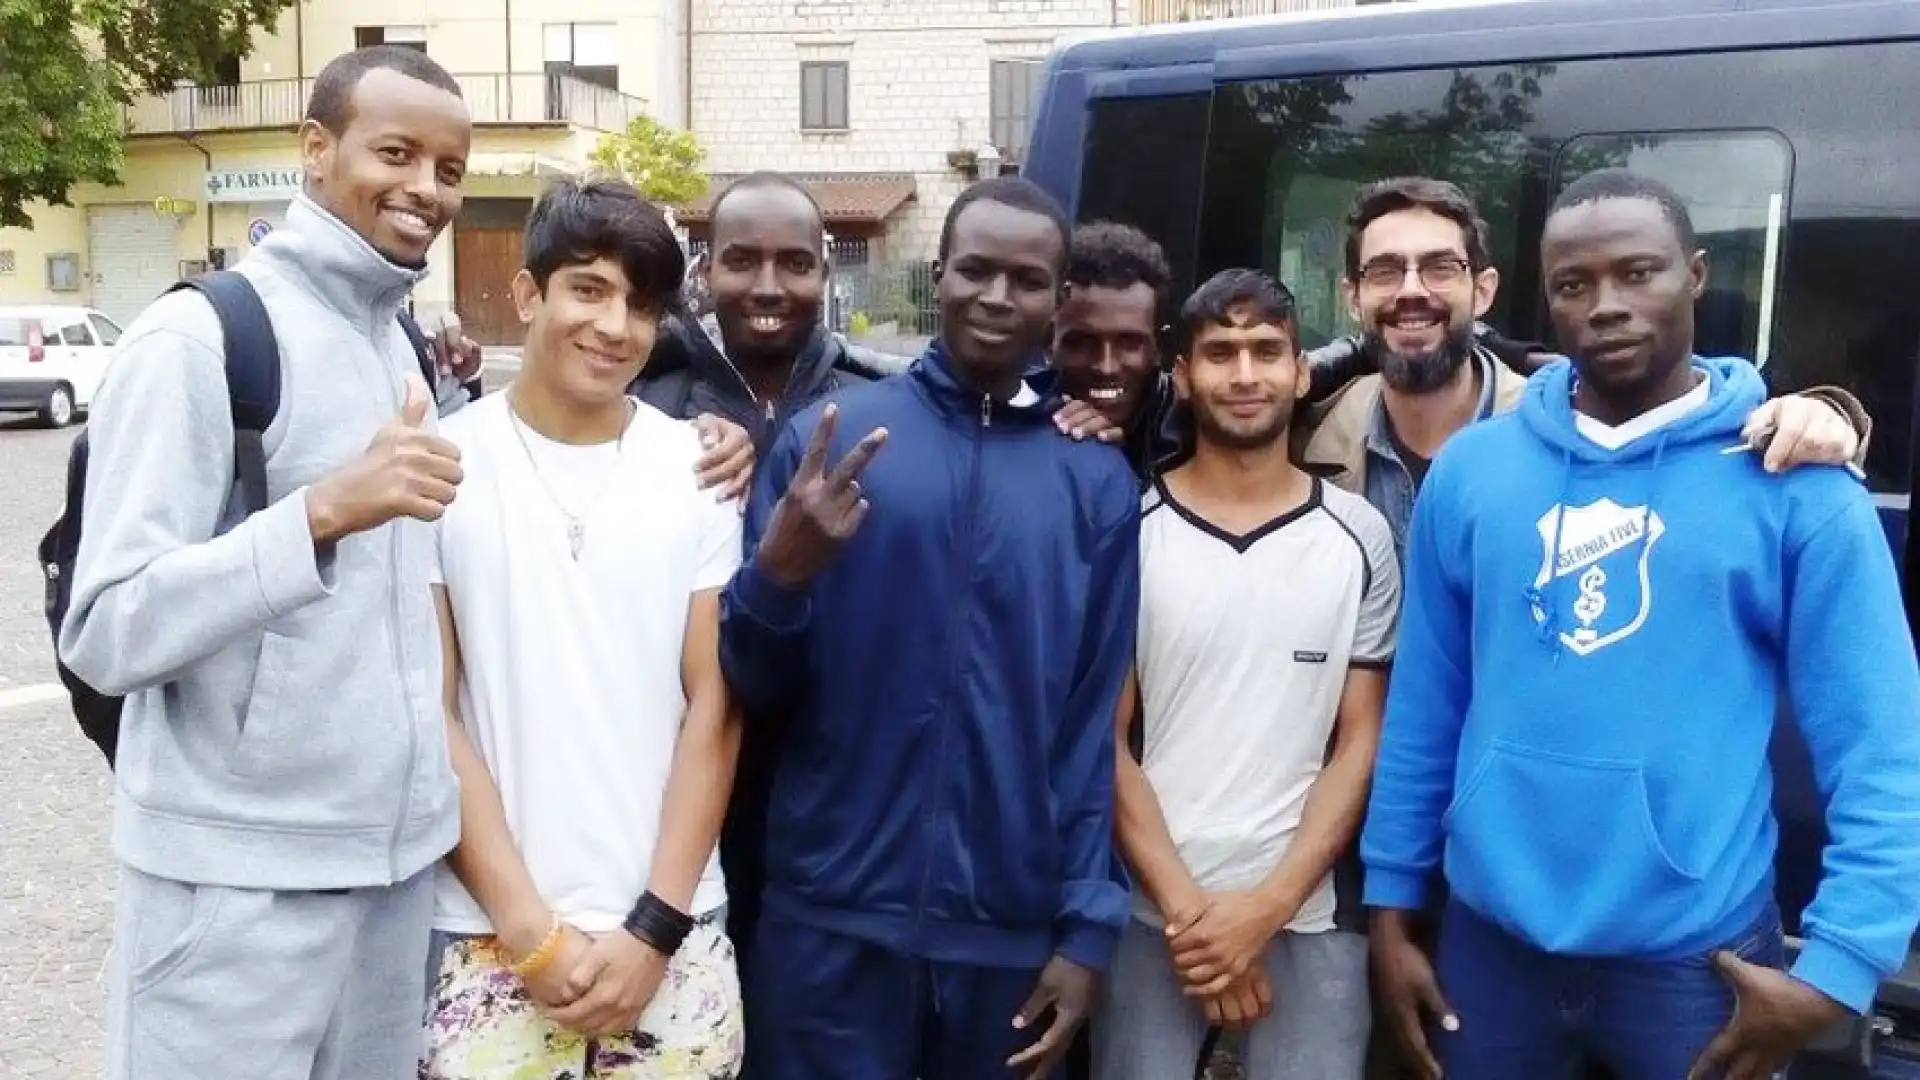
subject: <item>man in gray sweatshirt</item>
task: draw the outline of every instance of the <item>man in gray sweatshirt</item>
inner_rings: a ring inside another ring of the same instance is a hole
[[[432,522],[452,500],[462,475],[456,449],[436,435],[432,401],[396,313],[424,270],[427,248],[458,210],[472,127],[456,81],[423,54],[380,47],[346,54],[319,73],[300,135],[307,188],[277,230],[239,265],[272,317],[282,356],[282,402],[265,438],[270,506],[236,522],[232,436],[220,327],[205,299],[188,290],[159,299],[129,327],[93,413],[82,543],[60,652],[74,671],[103,693],[124,695],[113,838],[119,865],[107,1073],[115,1080],[388,1080],[412,1074],[419,1051],[435,865],[458,839],[459,807],[441,716],[442,657],[429,581],[434,561]]]

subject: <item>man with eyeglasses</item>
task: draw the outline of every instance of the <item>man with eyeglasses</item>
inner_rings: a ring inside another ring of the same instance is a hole
[[[1295,434],[1295,456],[1310,471],[1362,495],[1388,518],[1402,560],[1414,500],[1433,457],[1449,437],[1469,424],[1515,408],[1526,380],[1493,352],[1494,344],[1475,324],[1493,305],[1500,281],[1487,247],[1486,228],[1471,200],[1456,185],[1426,177],[1384,179],[1362,191],[1349,215],[1343,290],[1349,313],[1361,328],[1359,347],[1379,376],[1357,379],[1329,396],[1303,418]],[[1840,463],[1861,458],[1871,423],[1856,399],[1841,389],[1821,387],[1767,401],[1747,420],[1747,434],[1774,433],[1764,459],[1771,470],[1812,463]]]
[[[1343,291],[1349,314],[1361,328],[1357,340],[1320,349],[1316,367],[1328,364],[1344,344],[1379,373],[1351,380],[1305,409],[1292,435],[1295,459],[1309,472],[1362,496],[1387,519],[1402,565],[1414,503],[1432,458],[1450,437],[1473,423],[1516,409],[1527,381],[1519,372],[1552,360],[1533,347],[1492,336],[1479,322],[1494,304],[1500,280],[1488,250],[1486,226],[1468,195],[1451,183],[1419,176],[1381,180],[1360,192],[1348,216]],[[1767,400],[1746,421],[1748,437],[1771,431],[1765,462],[1774,471],[1805,464],[1859,462],[1871,427],[1864,410],[1845,390],[1823,387]],[[1351,848],[1336,867],[1336,926],[1365,932],[1358,853]],[[1377,1023],[1368,1076],[1402,1077],[1408,1065],[1383,1025]]]

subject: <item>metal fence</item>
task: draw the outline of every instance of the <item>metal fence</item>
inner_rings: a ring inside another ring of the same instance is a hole
[[[482,73],[455,75],[473,121],[479,124],[527,124],[560,123],[606,132],[624,131],[632,119],[647,113],[646,100],[561,73]],[[295,126],[301,121],[312,90],[313,79],[276,79],[206,87],[184,86],[161,95],[138,98],[124,110],[130,134],[182,134]]]
[[[1135,0],[1134,21],[1140,25],[1192,21],[1337,9],[1355,6],[1356,0]]]
[[[856,338],[872,335],[901,338],[928,337],[938,334],[939,321],[931,262],[915,260],[836,265],[832,281],[832,317],[835,328]]]

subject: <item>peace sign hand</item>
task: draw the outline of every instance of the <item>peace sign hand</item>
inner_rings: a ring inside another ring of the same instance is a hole
[[[828,472],[824,464],[837,422],[837,405],[827,405],[789,486],[776,505],[769,525],[755,556],[760,571],[773,582],[787,589],[799,588],[825,567],[857,530],[869,508],[858,479],[886,439],[886,428],[877,428],[869,433]]]

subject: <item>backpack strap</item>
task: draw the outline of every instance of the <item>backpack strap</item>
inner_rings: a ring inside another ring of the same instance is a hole
[[[438,379],[438,367],[431,346],[419,324],[408,311],[402,309],[398,315],[399,322],[415,351],[423,379],[431,394],[437,397]],[[482,395],[482,381],[477,377],[463,384],[470,400],[478,400]]]
[[[236,271],[213,271],[171,286],[167,292],[189,287],[203,295],[213,308],[222,326],[226,374],[235,439],[235,471],[248,514],[263,510],[268,503],[264,434],[276,415],[280,398],[281,367],[278,346],[270,318],[250,280]]]

